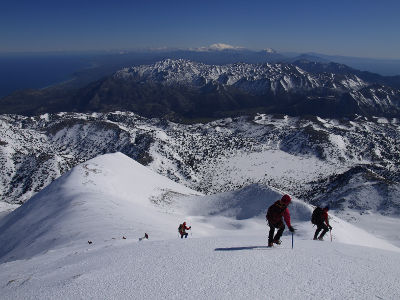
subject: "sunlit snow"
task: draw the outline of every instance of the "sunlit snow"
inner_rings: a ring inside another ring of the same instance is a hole
[[[313,207],[295,198],[289,207],[293,224],[297,230],[293,238],[286,230],[282,245],[271,248],[266,247],[267,226],[265,220],[265,210],[285,192],[254,183],[239,190],[204,196],[155,173],[120,153],[100,156],[76,167],[62,176],[15,211],[0,219],[0,292],[3,299],[60,299],[82,298],[105,299],[179,299],[184,298],[207,299],[272,299],[349,298],[366,299],[371,298],[396,299],[400,297],[398,281],[400,274],[400,250],[389,242],[346,222],[331,213],[332,241],[328,232],[324,242],[312,240],[314,229],[309,220]],[[185,220],[192,226],[188,239],[178,238],[177,226]],[[150,240],[139,241],[146,231]]]

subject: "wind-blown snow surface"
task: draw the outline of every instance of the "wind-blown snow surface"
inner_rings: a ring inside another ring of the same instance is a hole
[[[251,185],[236,191],[204,196],[153,172],[120,153],[100,156],[76,167],[58,179],[19,208],[0,220],[0,290],[3,299],[106,298],[168,299],[193,298],[289,298],[304,299],[325,297],[332,298],[373,298],[396,299],[400,297],[400,288],[397,283],[400,272],[400,249],[359,229],[336,217],[332,217],[333,242],[311,241],[314,229],[309,221],[312,208],[304,202],[294,199],[290,207],[293,225],[297,228],[293,250],[289,234],[283,236],[283,245],[271,249],[266,247],[267,227],[264,218],[266,208],[283,194],[279,191],[260,185]],[[177,227],[184,219],[193,227],[193,234],[184,240],[178,238]],[[138,242],[145,232],[149,233],[150,239]]]
[[[137,242],[133,240],[117,241],[99,246],[87,246],[72,252],[61,251],[37,257],[27,261],[18,261],[0,265],[1,294],[3,299],[73,299],[80,298],[105,299],[301,299],[398,299],[400,295],[398,280],[400,273],[400,255],[394,252],[327,242],[323,243],[296,239],[294,249],[289,249],[290,240],[285,238],[283,247],[271,249],[266,248],[263,237],[251,237],[210,238]]]

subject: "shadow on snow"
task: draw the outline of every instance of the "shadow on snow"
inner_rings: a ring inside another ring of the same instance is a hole
[[[271,247],[265,246],[249,246],[245,247],[235,247],[219,248],[215,248],[214,251],[234,251],[251,250],[255,250],[268,249],[272,249]]]

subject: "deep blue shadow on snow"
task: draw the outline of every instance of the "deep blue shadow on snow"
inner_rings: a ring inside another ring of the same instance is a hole
[[[246,247],[235,247],[219,248],[215,248],[214,251],[237,251],[248,250],[265,249],[271,249],[270,247],[266,246],[248,246]]]

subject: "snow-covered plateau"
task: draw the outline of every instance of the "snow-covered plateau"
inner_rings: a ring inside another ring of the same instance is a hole
[[[315,299],[319,298],[342,299],[398,299],[400,295],[398,280],[400,273],[400,249],[391,243],[353,225],[331,213],[332,242],[328,232],[324,242],[312,240],[314,228],[310,222],[312,206],[294,197],[290,209],[293,226],[297,229],[293,237],[286,232],[282,239],[282,245],[266,248],[267,225],[265,221],[265,210],[282,195],[283,191],[260,184],[252,184],[236,190],[205,195],[170,180],[154,172],[121,153],[117,153],[99,156],[76,166],[46,187],[14,211],[0,218],[0,291],[2,299],[88,299],[181,299],[185,298],[208,299]],[[177,227],[184,219],[192,228],[187,239],[179,239]],[[139,240],[147,232],[150,239]],[[387,228],[393,232],[398,231],[398,223],[396,228]]]

